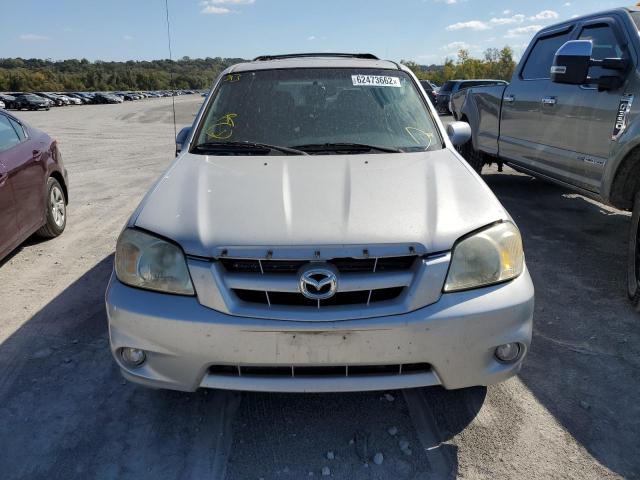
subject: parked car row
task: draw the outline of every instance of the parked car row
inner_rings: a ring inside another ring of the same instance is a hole
[[[146,91],[88,92],[66,92],[62,93],[48,92],[17,92],[0,94],[0,108],[21,110],[24,109],[34,110],[43,109],[47,110],[51,107],[56,106],[78,105],[87,104],[110,104],[120,103],[147,98],[156,98],[201,93],[196,90],[171,90],[163,91]]]
[[[62,233],[66,225],[66,208],[68,201],[68,179],[56,141],[46,134],[3,110],[0,114],[0,226],[0,261],[27,238],[34,233],[42,237],[55,237]],[[40,92],[30,93],[14,92],[0,95],[0,108],[19,110],[48,110],[53,106],[110,103],[121,103],[127,100],[134,100],[200,93],[194,90],[131,92],[87,92],[65,93]]]

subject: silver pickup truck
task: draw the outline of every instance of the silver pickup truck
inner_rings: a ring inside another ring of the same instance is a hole
[[[640,199],[640,119],[635,94],[640,93],[640,7],[630,7],[611,10],[577,18],[545,28],[534,37],[524,54],[508,86],[472,87],[452,97],[453,117],[471,124],[472,139],[459,148],[467,160],[479,173],[485,164],[497,162],[500,169],[504,162],[517,170],[569,187],[583,194],[620,209],[633,211],[629,242],[628,293],[635,306],[640,310],[640,238],[639,233]]]

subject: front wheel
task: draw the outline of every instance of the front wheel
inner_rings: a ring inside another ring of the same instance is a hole
[[[640,312],[640,191],[635,196],[629,236],[628,269],[628,294],[631,301],[635,308]]]
[[[482,153],[476,150],[473,146],[472,140],[471,139],[465,143],[457,148],[458,152],[462,155],[472,168],[480,175],[484,165],[484,161]]]
[[[59,236],[65,230],[67,216],[66,213],[66,200],[64,192],[59,182],[54,177],[49,177],[47,184],[46,222],[36,233],[40,236],[50,238]]]

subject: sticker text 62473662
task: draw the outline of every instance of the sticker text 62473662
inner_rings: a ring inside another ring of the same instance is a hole
[[[354,86],[372,86],[389,87],[393,87],[400,88],[401,86],[400,78],[391,76],[365,75],[352,75],[352,82]]]

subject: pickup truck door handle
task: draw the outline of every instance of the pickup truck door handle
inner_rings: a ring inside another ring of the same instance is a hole
[[[506,95],[504,98],[504,102],[511,103],[515,102],[515,96],[513,95]]]
[[[543,97],[541,101],[543,105],[547,105],[552,106],[556,104],[557,103],[557,99],[554,97]]]

